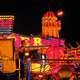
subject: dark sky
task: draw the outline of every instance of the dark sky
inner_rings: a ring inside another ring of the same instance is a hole
[[[64,16],[61,18],[62,22],[62,29],[60,33],[60,37],[63,38],[69,42],[73,45],[74,42],[79,41],[80,41],[80,28],[79,30],[80,24],[80,20],[79,22],[80,16],[79,2],[78,0],[74,1],[76,0],[72,1],[74,0],[0,0],[0,12],[1,16],[3,14],[7,15],[5,14],[11,14],[15,15],[14,31],[14,32],[19,33],[24,35],[35,34],[40,34],[41,32],[41,17],[43,16],[44,12],[48,11],[49,10],[53,10],[56,14],[59,9],[63,9],[64,13]]]

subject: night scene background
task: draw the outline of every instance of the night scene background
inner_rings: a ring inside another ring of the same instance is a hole
[[[43,15],[45,12],[50,10],[55,12],[56,14],[58,10],[61,9],[64,11],[64,16],[61,18],[60,18],[62,21],[62,30],[60,32],[60,38],[63,38],[64,39],[73,46],[75,47],[76,45],[77,47],[76,42],[77,40],[80,44],[80,31],[79,26],[80,28],[80,23],[79,19],[80,17],[79,2],[78,0],[74,1],[76,0],[72,1],[74,0],[15,0],[17,1],[13,0],[0,0],[0,15],[13,15],[15,16],[14,29],[13,31],[16,33],[18,33],[24,35],[31,35],[29,34],[37,35],[41,33],[41,19]]]

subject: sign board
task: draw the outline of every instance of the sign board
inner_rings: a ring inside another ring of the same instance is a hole
[[[64,46],[65,41],[62,39],[54,38],[50,39],[46,39],[39,37],[35,37],[29,38],[31,37],[25,37],[27,38],[23,38],[21,39],[25,42],[23,42],[23,46],[27,46],[25,47],[32,46]]]
[[[9,59],[13,59],[14,58],[13,55],[13,39],[0,39],[0,54],[3,60],[4,58],[5,60],[5,57]]]

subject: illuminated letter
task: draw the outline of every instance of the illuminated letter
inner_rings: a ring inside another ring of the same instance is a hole
[[[35,39],[34,37],[34,46],[40,46],[41,44],[41,38],[36,37]]]
[[[26,47],[29,46],[29,38],[26,38],[25,41],[25,45]]]

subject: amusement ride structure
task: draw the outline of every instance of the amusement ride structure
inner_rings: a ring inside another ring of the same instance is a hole
[[[8,15],[4,16],[0,16],[0,49],[0,65],[3,64],[0,67],[0,71],[3,73],[12,73],[16,71],[17,69],[16,65],[16,61],[17,59],[20,60],[18,56],[18,53],[21,48],[24,47],[25,51],[24,55],[24,59],[23,64],[26,65],[27,63],[28,67],[26,68],[25,66],[25,74],[27,74],[28,78],[28,80],[31,80],[31,78],[35,78],[32,80],[47,80],[46,77],[46,75],[50,75],[54,80],[60,80],[60,78],[70,77],[70,80],[74,80],[73,79],[77,73],[75,73],[75,68],[78,63],[79,66],[80,60],[80,49],[79,47],[75,48],[69,49],[65,47],[65,40],[59,37],[59,33],[61,29],[61,20],[59,20],[56,14],[52,11],[49,11],[45,12],[42,18],[42,32],[40,36],[35,36],[31,34],[30,36],[25,36],[15,33],[12,31],[13,29],[14,16]],[[20,72],[20,63],[18,69]],[[7,65],[9,66],[6,66]],[[19,76],[20,78],[20,75]]]

